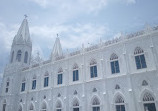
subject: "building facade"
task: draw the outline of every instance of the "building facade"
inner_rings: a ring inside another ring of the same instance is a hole
[[[34,64],[30,64],[32,48],[32,43],[30,37],[27,19],[24,19],[13,41],[10,56],[10,63],[5,67],[1,92],[0,95],[0,111],[158,111],[158,40],[158,27],[148,27],[143,30],[133,34],[127,35],[123,35],[118,38],[104,42],[101,41],[99,44],[85,48],[83,44],[81,49],[75,52],[63,54],[59,38],[57,37],[49,60]]]

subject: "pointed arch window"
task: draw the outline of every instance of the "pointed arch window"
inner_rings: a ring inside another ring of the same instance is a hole
[[[58,101],[56,105],[56,111],[62,111],[62,106],[61,101]]]
[[[97,63],[95,59],[92,59],[90,63],[90,72],[91,78],[93,78],[97,77]]]
[[[141,47],[136,47],[134,52],[135,58],[136,68],[138,69],[147,68],[146,62],[143,49],[139,48]]]
[[[76,98],[73,102],[73,111],[79,111],[79,102]]]
[[[100,111],[100,102],[98,98],[96,96],[92,101],[92,111]]]
[[[63,69],[61,68],[59,68],[57,78],[57,83],[58,85],[63,83],[63,75],[62,72],[63,74]]]
[[[25,77],[22,81],[21,90],[21,92],[25,91],[26,84],[26,80]]]
[[[19,63],[21,61],[22,51],[20,50],[18,50],[16,58],[16,59]]]
[[[34,75],[32,82],[32,90],[36,89],[36,75]]]
[[[79,76],[78,65],[76,64],[74,64],[73,69],[73,81],[78,81],[79,80]]]
[[[2,111],[6,111],[6,100],[3,101]]]
[[[41,109],[41,111],[47,111],[47,106],[45,102],[43,102]]]
[[[33,103],[31,103],[29,109],[29,111],[33,111],[34,109]]]
[[[111,70],[112,74],[120,73],[119,63],[118,58],[118,56],[117,55],[113,53],[110,57],[110,59],[111,63],[110,61],[111,66]]]
[[[120,95],[118,95],[115,100],[115,105],[116,111],[127,111],[125,109],[125,105],[123,97]]]
[[[49,83],[49,73],[47,71],[44,76],[44,87],[48,87]]]
[[[13,62],[14,56],[14,50],[11,55],[11,64]]]
[[[27,63],[28,61],[28,52],[26,50],[24,58],[24,63]]]
[[[9,89],[10,82],[9,77],[6,82],[6,88],[5,92],[8,93]]]
[[[156,111],[155,100],[153,96],[151,96],[153,95],[148,92],[146,92],[143,97],[143,101],[144,109],[146,111]]]
[[[154,101],[154,97],[149,93],[147,91],[144,95],[143,100],[145,102],[150,101]]]

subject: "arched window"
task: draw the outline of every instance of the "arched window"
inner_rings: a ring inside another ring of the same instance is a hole
[[[142,86],[147,86],[148,84],[149,83],[145,80],[142,81]]]
[[[46,70],[46,72],[44,76],[44,87],[48,87],[49,83],[49,74]]]
[[[5,92],[8,93],[9,88],[9,84],[10,80],[9,77],[6,82],[6,88]]]
[[[19,63],[21,61],[22,51],[20,50],[18,50],[16,58],[16,59]]]
[[[32,90],[36,89],[36,75],[33,76],[32,85]]]
[[[78,81],[79,80],[79,76],[78,65],[75,63],[73,67],[73,81]]]
[[[3,101],[3,106],[2,111],[6,111],[6,100]]]
[[[112,74],[120,73],[119,63],[118,58],[118,57],[114,52],[110,57],[111,70]]]
[[[134,55],[141,54],[145,52],[140,48],[140,47],[136,47],[134,53]]]
[[[147,68],[146,62],[143,49],[139,48],[141,47],[136,47],[134,53],[135,57],[136,67],[138,69]]]
[[[100,102],[98,98],[96,96],[92,101],[92,111],[100,111]]]
[[[33,111],[34,109],[33,103],[31,103],[29,107],[29,111]]]
[[[47,111],[47,106],[45,102],[44,101],[41,107],[41,111]]]
[[[120,95],[118,95],[115,100],[115,105],[116,111],[125,111],[125,105],[123,97]]]
[[[61,68],[58,69],[57,79],[57,83],[58,85],[63,83],[63,76],[62,72],[63,74],[63,69]]]
[[[58,101],[56,105],[56,111],[62,111],[62,106],[61,101]]]
[[[76,98],[73,102],[73,111],[79,111],[79,102]]]
[[[120,89],[120,86],[117,84],[116,83],[115,89]]]
[[[22,81],[21,90],[21,92],[25,91],[26,84],[26,80],[25,77]]]
[[[20,104],[18,111],[22,111],[22,106]]]
[[[148,92],[146,92],[143,97],[144,110],[147,111],[156,111],[155,100],[153,96]]]
[[[97,63],[95,59],[92,59],[90,63],[90,72],[91,78],[97,77]]]
[[[64,70],[60,67],[58,70],[58,73],[62,73],[63,71]]]
[[[24,58],[24,63],[27,63],[28,61],[28,52],[26,50]]]
[[[14,56],[14,50],[11,55],[11,64],[13,62]]]
[[[149,93],[147,91],[144,95],[143,100],[145,102],[150,101],[154,101],[154,97]]]

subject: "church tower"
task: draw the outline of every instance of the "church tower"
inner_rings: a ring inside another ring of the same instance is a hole
[[[13,40],[13,41],[10,54],[10,64],[19,63],[23,65],[24,66],[26,66],[30,64],[30,61],[32,49],[32,43],[30,37],[29,29],[28,24],[28,22],[25,15],[25,18],[22,23],[18,31]]]
[[[10,53],[9,64],[6,65],[3,76],[2,85],[0,93],[0,103],[2,103],[1,100],[5,101],[5,105],[4,103],[2,107],[1,105],[0,108],[4,107],[3,108],[4,111],[15,111],[17,110],[16,103],[18,100],[19,102],[18,98],[19,90],[21,90],[21,84],[18,83],[21,83],[22,69],[24,67],[26,67],[30,65],[30,61],[32,49],[32,43],[30,37],[28,22],[25,15],[25,17],[18,31],[13,40]],[[2,111],[1,108],[0,111]],[[10,102],[10,106],[9,104]]]

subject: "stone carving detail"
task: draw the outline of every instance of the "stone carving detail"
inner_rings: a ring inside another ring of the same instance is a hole
[[[74,91],[74,95],[77,95],[78,94],[76,90]]]
[[[117,84],[116,83],[115,89],[120,89],[120,86]]]
[[[59,92],[57,96],[60,97],[61,97],[61,94]]]
[[[97,92],[97,89],[95,88],[93,88],[93,92]]]

